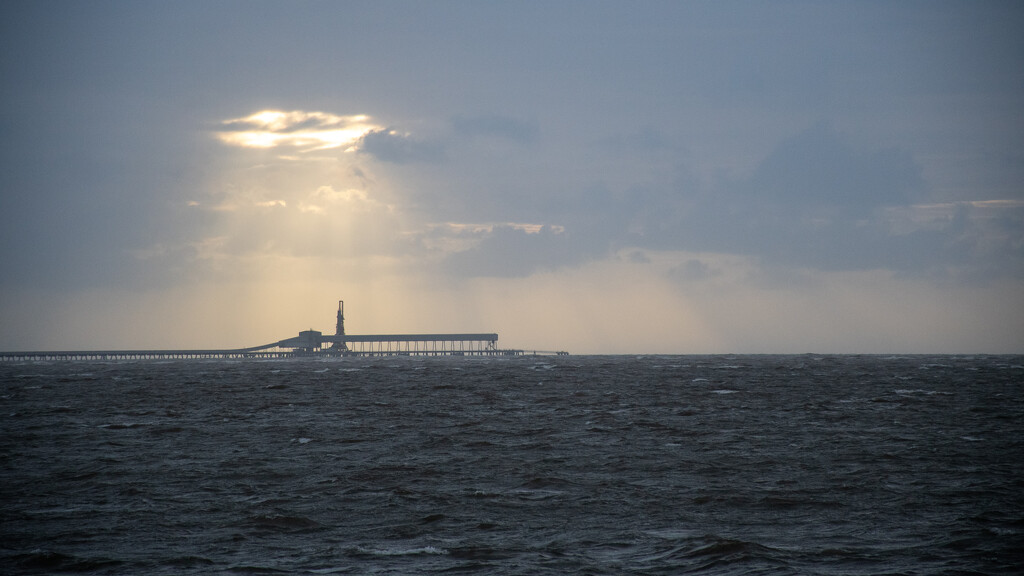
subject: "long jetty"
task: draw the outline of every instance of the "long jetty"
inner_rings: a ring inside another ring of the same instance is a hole
[[[0,352],[0,361],[41,361],[86,360],[98,361],[164,359],[257,359],[366,356],[489,356],[568,355],[568,352],[536,351],[498,348],[498,333],[349,335],[344,332],[343,302],[339,302],[335,335],[327,335],[315,330],[301,331],[298,336],[259,346],[235,349],[145,350],[28,351],[14,352]]]
[[[262,346],[234,349],[150,350],[101,350],[0,352],[0,361],[119,360],[176,359],[262,359],[316,357],[381,356],[513,356],[558,354],[554,352],[516,350],[497,348],[497,334],[401,334],[379,335],[346,335],[342,339],[303,332],[298,336]]]

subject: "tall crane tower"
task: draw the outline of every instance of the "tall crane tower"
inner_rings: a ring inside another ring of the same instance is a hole
[[[343,306],[343,301],[339,300],[339,306],[337,314],[336,327],[335,337],[341,337],[345,336]],[[337,340],[333,347],[334,350],[339,353],[344,353],[348,351],[346,343],[342,340]]]

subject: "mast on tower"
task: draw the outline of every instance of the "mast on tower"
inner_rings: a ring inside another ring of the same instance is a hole
[[[336,329],[335,337],[341,337],[345,336],[343,306],[343,301],[339,299],[339,306],[337,314]],[[340,352],[348,350],[346,343],[342,340],[337,340],[334,345],[335,350]]]

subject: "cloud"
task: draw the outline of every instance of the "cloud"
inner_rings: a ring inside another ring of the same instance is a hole
[[[294,147],[307,151],[341,148],[353,151],[361,138],[370,131],[382,129],[367,115],[342,116],[321,112],[263,110],[248,116],[224,121],[216,131],[216,137],[226,144],[248,148]]]
[[[731,254],[754,259],[764,267],[779,270],[779,279],[798,270],[839,271],[887,270],[916,277],[973,279],[1024,275],[1023,241],[1024,217],[1018,204],[1008,201],[979,201],[938,205],[920,202],[930,194],[919,165],[909,152],[892,146],[853,145],[849,137],[821,122],[780,140],[745,174],[705,181],[688,173],[689,151],[660,131],[643,128],[607,142],[610,162],[632,176],[618,181],[602,172],[595,184],[570,182],[563,188],[535,181],[532,173],[481,172],[473,186],[438,187],[409,179],[428,218],[508,216],[534,222],[560,223],[535,234],[513,223],[447,225],[414,235],[421,246],[443,262],[438,270],[456,277],[525,277],[541,271],[576,267],[622,250],[669,250]],[[700,259],[679,264],[667,277],[690,283],[716,278],[717,269]],[[417,155],[401,151],[408,140],[398,134],[372,134],[397,149],[389,151],[397,160],[411,161]],[[436,202],[422,202],[440,191],[446,194]],[[453,149],[452,163],[466,161]],[[488,187],[487,176],[503,178]],[[636,171],[639,164],[653,171]]]
[[[394,206],[383,203],[371,198],[366,190],[355,188],[336,190],[331,185],[325,185],[319,187],[299,202],[299,211],[316,214],[328,214],[340,212],[351,214],[361,213],[368,215],[372,213],[388,214],[394,212]]]
[[[498,115],[466,116],[459,115],[451,119],[452,126],[457,135],[473,137],[493,137],[524,144],[535,142],[539,135],[539,130],[536,125],[515,118]]]
[[[690,282],[706,280],[712,278],[721,274],[721,271],[700,259],[689,259],[668,271],[667,276],[670,278],[685,282]]]
[[[888,321],[910,301],[936,303],[893,322],[892,333],[958,334],[969,349],[999,321],[1009,348],[1021,349],[1024,212],[1020,206],[1024,142],[1019,7],[986,3],[932,4],[816,3],[737,10],[726,3],[613,3],[582,10],[573,5],[433,4],[341,3],[301,9],[270,2],[245,19],[231,3],[188,2],[188,6],[140,3],[13,7],[0,40],[6,112],[0,132],[0,286],[4,310],[25,310],[24,294],[46,294],[32,316],[3,317],[8,343],[35,329],[49,345],[74,328],[86,345],[101,345],[127,326],[179,343],[190,343],[192,319],[234,328],[243,345],[273,308],[288,333],[301,308],[312,312],[341,289],[362,309],[394,310],[396,301],[457,301],[481,285],[479,310],[518,310],[493,324],[504,336],[526,303],[559,321],[524,324],[523,336],[569,327],[605,339],[604,350],[636,345],[656,320],[669,335],[685,322],[665,322],[659,311],[706,290],[709,300],[692,300],[711,328],[733,322],[719,350],[750,349],[847,304],[834,334],[877,341],[878,327],[848,328],[866,309]],[[579,319],[605,307],[610,296],[644,302],[651,311],[578,329]],[[192,290],[189,302],[154,296],[129,313],[117,291],[161,291]],[[103,306],[76,306],[77,328],[58,307],[85,291],[112,295]],[[817,299],[807,297],[806,277],[836,279]],[[1001,294],[951,278],[1014,284]],[[136,310],[171,309],[162,322],[133,317]],[[992,309],[974,320],[958,311],[982,304]],[[450,321],[447,314],[423,314],[424,326]],[[697,332],[679,351],[693,351],[706,335]],[[394,314],[394,326],[401,331],[415,314]],[[794,321],[809,300],[818,307]],[[851,277],[863,296],[848,295]],[[927,324],[945,313],[950,323]]]
[[[395,164],[428,163],[436,163],[444,158],[444,147],[440,144],[416,139],[407,134],[403,134],[393,129],[377,129],[368,132],[362,136],[360,143],[360,151],[382,161]]]
[[[758,167],[748,179],[726,194],[734,208],[729,229],[744,239],[740,246],[732,245],[771,262],[829,270],[889,269],[905,274],[974,279],[996,275],[1019,276],[1024,269],[1023,239],[1024,213],[1018,201],[972,201],[937,205],[918,202],[928,194],[928,187],[922,177],[920,167],[909,153],[895,148],[856,149],[839,134],[820,124],[782,142]],[[719,212],[718,217],[726,221],[726,215]]]
[[[491,256],[513,251],[516,263],[505,275],[527,274],[550,267],[555,260],[562,266],[574,266],[625,249],[727,253],[753,258],[765,266],[783,270],[856,271],[882,269],[911,276],[968,280],[1024,276],[1024,209],[1019,201],[987,200],[939,204],[921,202],[930,192],[916,159],[907,151],[889,146],[854,146],[848,137],[825,124],[816,124],[776,143],[747,174],[703,182],[687,175],[684,159],[670,175],[651,173],[646,183],[634,172],[634,183],[618,190],[608,186],[561,190],[549,199],[537,196],[535,213],[561,222],[571,234],[565,240],[549,246],[510,234],[495,234],[472,253],[460,256],[459,272],[487,271]],[[679,265],[669,276],[690,282],[714,276],[715,271],[696,261]],[[651,144],[666,143],[653,132]],[[626,157],[621,163],[628,171],[632,161]],[[616,140],[623,147],[628,139]]]
[[[889,209],[884,215],[890,236],[897,242],[923,244],[940,251],[941,258],[932,258],[931,269],[940,269],[959,277],[980,280],[1002,277],[1024,278],[1024,200],[998,200],[914,205]],[[915,269],[905,262],[906,268]]]
[[[616,134],[606,139],[604,143],[609,149],[618,154],[650,154],[677,151],[678,146],[674,143],[672,138],[664,132],[649,125],[645,125],[628,132]]]
[[[832,270],[855,270],[896,265],[895,254],[924,249],[909,238],[895,238],[883,216],[890,207],[906,206],[927,191],[919,168],[909,153],[893,148],[859,150],[828,126],[818,124],[778,143],[748,175],[697,185],[683,178],[676,183],[639,189],[626,203],[615,208],[622,215],[631,217],[629,240],[644,248],[724,252],[760,258],[777,264]]]
[[[226,237],[217,247],[224,255],[254,257],[276,257],[281,256],[322,258],[327,260],[377,254],[404,254],[413,246],[403,239],[403,230],[393,206],[375,199],[365,190],[350,188],[337,190],[330,185],[322,185],[311,191],[293,193],[288,203],[277,203],[269,208],[256,203],[226,214],[216,228]]]
[[[862,215],[880,206],[904,204],[922,193],[925,187],[920,168],[908,153],[894,148],[867,151],[857,150],[826,124],[818,124],[781,142],[759,166],[747,183],[747,192],[756,197],[755,201],[791,207],[818,209],[822,207],[838,207]]]
[[[535,272],[580,264],[590,254],[590,250],[580,246],[578,238],[561,226],[543,225],[499,224],[483,226],[448,228],[463,239],[462,249],[446,255],[442,263],[445,273],[458,277],[527,277]]]
[[[632,263],[639,264],[647,264],[651,262],[650,258],[643,251],[639,250],[632,250],[627,256],[627,260]]]

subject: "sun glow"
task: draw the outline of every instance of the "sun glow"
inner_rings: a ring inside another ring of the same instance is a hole
[[[343,116],[320,112],[265,110],[244,117],[223,121],[215,136],[227,145],[249,148],[273,148],[287,146],[309,151],[343,148],[347,151],[355,150],[360,139],[369,132],[384,129],[379,125],[373,123],[371,117],[363,114]]]
[[[471,223],[449,222],[439,223],[429,224],[428,228],[432,230],[443,230],[458,234],[462,233],[483,234],[493,233],[496,228],[507,228],[523,232],[527,234],[539,234],[546,228],[551,232],[557,234],[561,234],[565,232],[565,227],[560,225],[529,223],[505,222]]]

